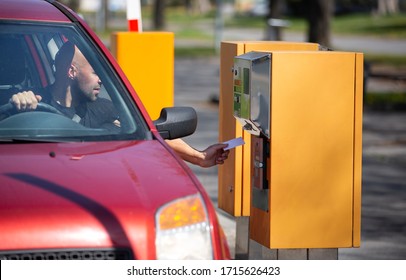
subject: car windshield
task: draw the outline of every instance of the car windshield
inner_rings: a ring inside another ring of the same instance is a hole
[[[101,52],[83,31],[74,24],[64,24],[12,21],[0,21],[0,141],[97,141],[139,139],[147,139],[151,137],[145,122],[130,94],[108,61]],[[40,96],[41,100],[35,109],[17,110],[15,99],[30,94]]]

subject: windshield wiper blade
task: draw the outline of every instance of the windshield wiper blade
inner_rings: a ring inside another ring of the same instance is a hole
[[[24,138],[0,138],[0,143],[52,143],[63,142],[67,142],[65,141],[48,139],[42,139]]]

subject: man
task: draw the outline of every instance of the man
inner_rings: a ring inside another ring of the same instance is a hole
[[[55,82],[39,95],[35,95],[32,91],[18,93],[12,96],[11,100],[18,110],[35,110],[39,101],[43,101],[51,105],[73,120],[87,127],[96,128],[104,127],[113,130],[119,127],[118,115],[112,101],[102,98],[98,98],[101,86],[101,81],[100,79],[79,49],[70,42],[66,42],[55,56]]]
[[[20,111],[36,109],[38,102],[43,101],[51,105],[73,120],[87,127],[95,128],[100,127],[105,127],[111,129],[119,129],[120,123],[118,115],[111,101],[103,98],[98,97],[101,87],[101,80],[80,50],[70,42],[66,42],[57,53],[55,59],[55,82],[47,89],[45,93],[37,94],[31,91],[24,91],[13,95],[10,101]],[[223,151],[227,144],[218,143],[210,146],[203,151],[199,151],[191,147],[181,139],[167,140],[168,145],[176,151],[183,160],[202,167],[209,167],[219,164],[223,164],[228,157],[229,151]]]

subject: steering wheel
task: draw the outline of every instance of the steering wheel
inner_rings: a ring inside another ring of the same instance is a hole
[[[31,111],[40,111],[49,112],[65,116],[62,112],[50,105],[46,103],[40,102],[39,102],[36,109]],[[6,104],[1,106],[0,107],[0,114],[6,113],[10,113],[12,115],[22,112],[31,112],[29,111],[18,111],[13,104],[9,103]],[[13,110],[14,108],[14,112]]]

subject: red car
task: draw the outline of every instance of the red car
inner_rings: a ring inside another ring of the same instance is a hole
[[[55,1],[33,0],[0,0],[0,226],[0,259],[230,259],[229,249],[212,202],[196,177],[189,168],[167,144],[164,139],[183,137],[194,132],[197,120],[195,110],[186,107],[164,109],[159,120],[152,121],[131,85],[107,49],[85,22],[71,10]],[[55,83],[59,63],[57,57],[61,48],[69,42],[83,54],[101,81],[96,89],[98,97],[116,111],[119,127],[88,126],[67,117],[48,103],[41,101],[35,111],[18,111],[9,99],[16,93],[29,90],[43,93],[43,100],[47,98],[47,89]]]

